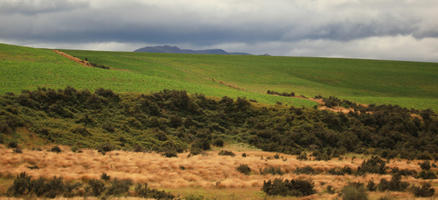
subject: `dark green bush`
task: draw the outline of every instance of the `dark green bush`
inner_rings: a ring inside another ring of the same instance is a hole
[[[294,173],[299,174],[319,174],[323,171],[315,169],[309,166],[304,166],[306,167],[297,167],[294,171]]]
[[[88,190],[90,191],[92,196],[96,196],[96,197],[101,195],[105,190],[105,186],[104,182],[96,179],[92,179],[88,181],[87,191]]]
[[[177,157],[177,153],[173,151],[167,151],[169,152],[165,152],[164,151],[163,156],[171,158],[169,157]]]
[[[238,170],[241,174],[242,173],[246,175],[248,175],[252,172],[251,171],[250,167],[246,164],[242,164],[237,167],[237,172]]]
[[[270,195],[291,196],[296,196],[300,197],[303,196],[307,196],[315,193],[314,186],[315,185],[311,182],[306,180],[293,179],[291,180],[276,179],[272,180],[264,181],[263,187],[262,189],[266,194]]]
[[[421,169],[425,170],[429,170],[431,167],[430,163],[427,159],[427,161],[425,161],[421,163],[419,163],[419,164],[421,168]]]
[[[343,187],[342,192],[342,199],[345,200],[366,200],[368,199],[368,195],[366,192],[364,185],[360,183],[351,183]]]
[[[145,198],[152,198],[166,200],[174,199],[176,197],[170,193],[164,192],[166,191],[161,191],[154,189],[149,188],[148,185],[149,184],[137,184],[135,188],[136,197],[137,196]]]
[[[224,141],[221,139],[216,139],[213,141],[213,145],[214,145],[218,147],[223,147],[224,145]]]
[[[17,148],[18,146],[17,142],[13,141],[12,141],[8,143],[8,148]]]
[[[110,176],[105,173],[102,173],[101,175],[101,179],[105,181],[108,181],[112,178]]]
[[[18,147],[14,149],[13,152],[16,153],[23,153],[22,149]]]
[[[286,173],[280,168],[282,167],[275,167],[271,166],[269,167],[265,167],[267,168],[260,169],[260,174],[264,175],[268,174],[277,175],[282,175]]]
[[[332,168],[328,170],[328,173],[332,175],[339,175],[352,174],[353,172],[353,171],[350,167],[346,166],[342,167],[344,168]]]
[[[328,185],[327,185],[326,189],[327,193],[331,194],[335,194],[336,192],[334,188],[332,187],[334,186]]]
[[[125,194],[127,194],[131,185],[133,184],[132,181],[133,180],[128,179],[120,180],[116,178],[111,181],[111,185],[108,189],[107,193],[105,194],[110,195],[119,196]]]
[[[422,170],[422,171],[418,173],[417,178],[426,179],[436,179],[437,177],[434,172],[433,172],[429,170]]]
[[[429,183],[423,183],[420,187],[418,186],[413,186],[412,189],[412,193],[417,197],[430,197],[434,195],[435,191],[431,186],[431,184]]]
[[[218,155],[225,156],[230,156],[234,157],[235,155],[235,153],[231,151],[225,150],[221,150],[218,154]]]
[[[369,180],[369,181],[367,185],[367,190],[370,191],[376,191],[377,187],[377,186],[374,182],[373,180]]]
[[[363,175],[367,173],[384,174],[386,173],[387,166],[386,168],[385,164],[386,166],[386,162],[376,156],[371,156],[373,157],[368,160],[366,160],[362,162],[361,166],[358,167],[357,172],[359,175]]]
[[[307,154],[305,152],[301,152],[297,158],[299,160],[308,160]]]
[[[17,197],[29,194],[32,190],[31,178],[33,178],[24,172],[16,176],[12,185],[12,186],[9,187],[7,192],[8,196],[13,196]]]
[[[405,191],[406,189],[409,185],[409,183],[401,181],[401,175],[397,174],[395,175],[393,175],[390,181],[386,181],[388,180],[382,178],[380,182],[377,186],[377,187],[379,190],[380,191],[388,191],[386,190],[393,191]]]
[[[53,152],[58,153],[62,152],[62,151],[59,146],[56,146],[52,147],[50,151]]]

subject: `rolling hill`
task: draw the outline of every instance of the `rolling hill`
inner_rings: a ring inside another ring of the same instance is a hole
[[[121,52],[88,51],[78,50],[62,50],[67,53],[82,59],[86,58],[91,62],[101,64],[113,68],[109,70],[84,67],[56,54],[49,49],[38,49],[1,44],[0,49],[1,67],[0,76],[2,80],[0,92],[18,92],[23,89],[33,89],[37,87],[44,87],[63,88],[68,85],[77,88],[84,88],[95,89],[101,87],[112,89],[118,92],[151,92],[167,89],[185,90],[191,93],[202,93],[206,95],[219,97],[226,96],[234,97],[241,96],[256,100],[262,103],[273,104],[277,102],[281,102],[297,106],[312,106],[316,103],[302,99],[267,95],[265,91],[270,90],[281,92],[294,92],[298,95],[312,97],[316,95],[333,96],[366,104],[395,104],[406,107],[424,109],[429,108],[438,110],[438,63],[352,59],[262,56],[240,55],[211,55]]]

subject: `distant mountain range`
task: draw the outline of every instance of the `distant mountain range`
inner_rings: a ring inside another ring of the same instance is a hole
[[[181,49],[176,46],[162,45],[164,46],[153,46],[141,48],[134,51],[135,52],[141,52],[162,53],[172,53],[193,54],[206,54],[225,55],[251,55],[251,54],[240,52],[228,52],[224,50],[220,49],[213,49],[199,50],[185,49]]]

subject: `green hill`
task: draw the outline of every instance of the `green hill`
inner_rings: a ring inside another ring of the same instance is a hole
[[[55,88],[63,88],[68,85],[77,88],[83,88],[94,89],[102,87],[111,89],[118,92],[153,92],[165,89],[185,90],[191,93],[202,93],[208,96],[220,97],[225,96],[235,97],[242,96],[264,103],[274,104],[278,101],[298,106],[312,106],[316,103],[301,99],[267,95],[265,91],[270,90],[281,92],[294,92],[298,95],[312,97],[316,95],[333,96],[362,103],[391,104],[422,109],[431,108],[438,111],[438,63],[369,60],[328,58],[286,57],[235,55],[202,55],[114,52],[71,50],[62,51],[82,59],[86,58],[91,62],[113,67],[109,70],[84,67],[56,54],[52,50],[21,47],[1,44],[0,49],[0,77],[3,81],[0,86],[0,92],[17,92],[23,89],[33,89],[39,86]]]

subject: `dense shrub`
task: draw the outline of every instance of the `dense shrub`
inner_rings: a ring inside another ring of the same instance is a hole
[[[299,160],[308,160],[308,158],[306,152],[301,152],[297,158]]]
[[[422,170],[422,171],[418,173],[417,178],[426,179],[436,179],[437,177],[434,172],[433,172],[429,170]]]
[[[386,181],[388,180],[382,178],[380,182],[377,186],[377,187],[379,190],[380,191],[388,191],[386,190],[393,191],[404,191],[409,185],[409,183],[401,181],[401,175],[395,174],[397,175],[393,175],[390,181]]]
[[[323,171],[315,169],[309,166],[304,166],[306,167],[297,167],[294,171],[294,173],[299,174],[319,174]]]
[[[403,108],[391,105],[370,105],[366,108],[352,104],[354,110],[347,114],[284,106],[280,107],[264,107],[252,106],[245,98],[232,99],[227,97],[217,100],[207,98],[203,95],[189,95],[183,91],[166,90],[151,94],[116,94],[109,90],[99,89],[94,92],[67,87],[63,90],[40,88],[34,91],[24,91],[19,95],[5,95],[0,98],[0,132],[10,134],[15,138],[15,128],[25,126],[47,141],[64,145],[77,145],[83,148],[93,148],[98,149],[106,143],[112,144],[115,149],[135,150],[138,146],[145,151],[167,152],[171,147],[176,153],[189,149],[194,154],[210,149],[210,144],[219,145],[222,138],[232,138],[239,142],[247,143],[263,150],[298,155],[302,152],[312,152],[315,160],[327,160],[348,152],[380,155],[386,158],[397,156],[410,159],[429,159],[438,158],[438,151],[436,147],[438,127],[438,117],[433,111],[427,110],[422,111]],[[331,97],[331,102],[335,105],[351,104]],[[161,145],[164,141],[176,144],[172,146]],[[410,116],[415,113],[420,115],[423,120]],[[309,157],[303,153],[298,159],[305,159]],[[365,170],[358,170],[362,173],[376,173]],[[156,138],[154,133],[160,133],[160,137]],[[118,138],[125,138],[121,142]]]
[[[163,153],[164,156],[169,158],[172,157],[177,157],[177,153],[174,151],[168,151]]]
[[[285,172],[280,168],[282,167],[277,167],[269,166],[271,167],[267,167],[259,170],[260,172],[260,174],[264,175],[268,174],[277,175],[282,175],[286,173],[287,172]]]
[[[359,175],[363,175],[367,173],[385,174],[386,172],[386,162],[376,156],[371,156],[373,157],[368,160],[364,160],[361,165],[361,166],[358,167],[357,172]]]
[[[344,168],[332,168],[328,170],[328,173],[334,175],[339,175],[352,174],[353,172],[353,171],[350,167],[346,166],[342,167]]]
[[[8,148],[17,148],[18,146],[17,142],[13,141],[12,141],[8,143]]]
[[[231,151],[223,150],[221,150],[218,154],[218,155],[225,156],[230,156],[234,157],[235,155],[235,153]]]
[[[314,186],[315,185],[311,182],[306,180],[293,179],[291,180],[276,179],[272,180],[264,181],[263,187],[262,189],[266,194],[270,195],[291,196],[296,196],[300,197],[303,196],[307,196],[315,193]]]
[[[170,193],[164,192],[166,191],[161,191],[154,189],[149,188],[147,184],[137,184],[135,188],[136,197],[137,196],[145,198],[153,198],[163,200],[173,199],[176,197]]]
[[[430,163],[427,159],[427,161],[425,161],[421,163],[419,163],[419,164],[421,168],[421,169],[425,170],[429,170],[431,167]]]
[[[133,180],[127,179],[120,180],[116,178],[111,181],[111,185],[108,189],[107,193],[105,194],[110,195],[119,196],[125,194],[129,191],[130,186],[133,184],[132,181]]]
[[[367,200],[368,198],[364,185],[360,183],[351,183],[342,188],[342,196],[343,200]]]
[[[223,147],[224,145],[224,141],[221,139],[217,139],[213,141],[213,145],[214,145],[218,147]]]
[[[391,174],[394,174],[392,175],[398,174],[404,176],[415,176],[417,175],[417,171],[413,170],[405,169],[400,170],[399,168],[395,167],[391,169]]]
[[[105,185],[103,181],[95,179],[92,179],[88,181],[88,183],[87,190],[90,191],[92,196],[100,196],[105,190]]]
[[[423,183],[420,187],[418,186],[413,186],[412,189],[412,193],[417,197],[430,197],[434,195],[435,191],[431,186],[431,184],[429,183]]]
[[[104,173],[101,174],[101,179],[105,181],[109,181],[111,178],[108,174]]]
[[[244,175],[249,175],[251,172],[251,168],[246,164],[242,164],[240,165],[236,168],[238,172],[239,171],[241,173],[246,174]]]
[[[373,180],[369,180],[368,184],[367,185],[367,190],[372,191],[376,191],[377,187],[377,186],[374,182]]]
[[[50,151],[53,152],[58,153],[62,152],[62,151],[59,146],[55,146],[51,148]]]

